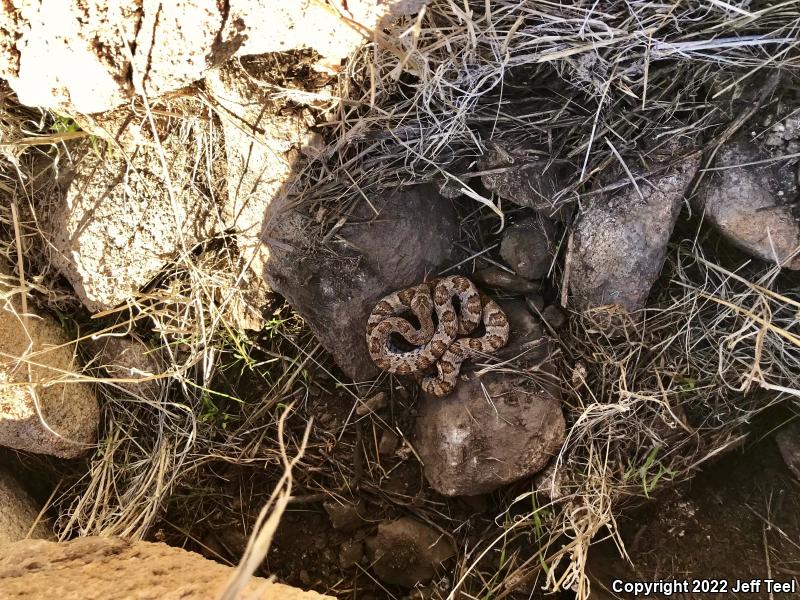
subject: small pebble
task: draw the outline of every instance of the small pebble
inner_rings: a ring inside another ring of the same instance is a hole
[[[348,541],[341,544],[339,554],[339,561],[341,568],[345,569],[353,567],[361,561],[364,553],[364,545],[362,541]]]
[[[371,412],[377,412],[386,406],[388,397],[386,393],[382,391],[372,396],[357,406],[356,411],[357,416],[364,416]]]
[[[378,451],[381,456],[393,456],[399,445],[400,439],[396,432],[389,430],[384,430],[381,437],[378,448]]]
[[[509,227],[505,232],[501,243],[500,254],[506,264],[512,268],[517,275],[529,280],[537,280],[546,276],[554,256],[555,227],[550,220],[538,217],[523,220]]]
[[[323,506],[330,519],[332,525],[335,529],[343,531],[354,531],[365,524],[364,520],[361,515],[365,513],[366,508],[364,503],[361,499],[355,504],[347,503],[343,504],[334,500],[323,502]]]
[[[527,294],[539,293],[540,287],[539,281],[531,281],[507,272],[497,267],[488,267],[474,273],[470,278],[475,282],[490,287],[504,290],[512,293]]]
[[[553,304],[546,307],[542,313],[542,316],[546,323],[556,330],[562,328],[567,322],[567,314],[558,306]]]

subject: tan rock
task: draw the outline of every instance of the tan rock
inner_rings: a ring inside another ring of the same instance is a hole
[[[113,384],[128,394],[156,401],[160,396],[163,388],[163,380],[158,377],[164,371],[158,351],[149,347],[146,343],[136,336],[128,337],[107,336],[90,342],[90,348],[95,356],[90,366],[102,368],[111,378],[117,380]]]
[[[232,63],[209,72],[206,79],[207,88],[220,108],[226,150],[228,197],[222,208],[222,215],[226,229],[235,232],[244,258],[260,276],[263,264],[261,234],[268,207],[292,180],[296,162],[302,150],[317,143],[319,136],[309,131],[309,127],[301,115],[279,115],[270,98],[270,91],[266,85],[259,85],[260,73],[248,73],[242,66]]]
[[[78,369],[74,357],[75,346],[50,316],[34,314],[29,307],[27,315],[22,313],[17,284],[14,278],[0,272],[0,293],[3,299],[0,305],[0,444],[17,449],[67,458],[76,457],[95,443],[99,418],[98,404],[92,388],[87,383],[72,381]]]
[[[52,262],[70,282],[84,305],[91,311],[102,311],[113,307],[131,298],[172,260],[215,231],[219,226],[213,201],[200,191],[200,184],[194,180],[194,155],[176,135],[166,137],[161,143],[168,160],[169,173],[165,173],[158,151],[152,146],[139,146],[125,159],[117,153],[101,156],[88,145],[76,149],[73,155],[82,157],[75,162],[64,166],[58,183],[61,191],[52,201],[43,220],[44,232],[53,249]]]
[[[372,39],[372,32],[384,17],[418,11],[425,0],[353,0],[327,3],[316,0],[232,0],[226,3],[215,0],[125,0],[113,3],[108,0],[30,2],[26,0],[6,0],[0,13],[0,78],[7,79],[23,104],[41,106],[71,114],[102,112],[124,104],[142,90],[151,98],[178,89],[201,79],[209,68],[220,65],[236,53],[242,55],[309,47],[318,51],[332,63],[336,63],[364,42]]]
[[[50,536],[44,522],[37,520],[39,511],[34,501],[13,476],[4,469],[0,469],[0,519],[0,547],[29,537],[34,538],[45,538]]]
[[[218,598],[232,574],[232,568],[206,559],[197,554],[160,543],[131,542],[116,538],[87,537],[61,543],[38,540],[25,540],[0,548],[0,597],[42,599],[57,597],[61,600],[200,600]],[[259,577],[253,577],[241,597],[257,600],[320,600],[331,597],[271,582]]]

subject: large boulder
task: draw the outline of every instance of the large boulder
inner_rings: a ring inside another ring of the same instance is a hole
[[[366,344],[366,323],[369,314],[379,299],[389,293],[421,282],[455,259],[454,242],[459,239],[458,220],[451,202],[439,196],[431,186],[423,185],[410,188],[402,188],[371,197],[369,204],[362,202],[349,216],[348,223],[339,229],[333,241],[325,243],[314,236],[315,226],[313,221],[289,207],[271,207],[263,239],[270,253],[263,273],[272,289],[283,295],[308,324],[325,349],[329,351],[341,369],[352,379],[363,380],[376,376],[379,371],[370,358]]]
[[[44,314],[36,314],[29,305],[27,313],[23,312],[21,300],[15,290],[19,290],[18,281],[0,268],[0,294],[4,299],[0,309],[0,444],[16,449],[66,458],[76,457],[91,447],[96,441],[99,413],[98,403],[93,390],[88,383],[79,381],[78,373],[79,369],[75,362],[75,344],[69,341],[55,320]]]
[[[661,174],[638,181],[638,189],[631,184],[607,195],[599,196],[587,202],[577,220],[574,231],[574,249],[569,258],[571,266],[569,285],[575,304],[582,309],[597,306],[616,304],[631,312],[643,308],[651,289],[662,268],[670,236],[680,212],[685,193],[699,166],[699,157],[682,160]]]
[[[192,179],[194,155],[176,135],[168,136],[160,142],[167,157],[169,173],[165,173],[159,153],[152,145],[139,145],[126,160],[116,154],[100,155],[87,144],[75,150],[73,155],[81,157],[73,163],[64,166],[58,180],[58,193],[45,205],[44,234],[53,250],[51,260],[72,285],[84,305],[91,311],[103,311],[124,302],[135,295],[170,261],[192,250],[193,246],[220,228],[215,203],[201,190],[202,185]]]
[[[23,104],[41,106],[70,114],[102,112],[123,104],[142,91],[151,97],[178,89],[202,78],[207,70],[224,62],[235,54],[255,54],[304,47],[314,48],[331,62],[337,62],[371,37],[371,33],[385,16],[417,12],[426,0],[354,0],[334,6],[317,0],[295,0],[291,2],[248,0],[183,0],[168,2],[153,0],[91,0],[84,2],[53,0],[32,3],[22,0],[4,2],[0,18],[0,77],[7,80]]]
[[[0,547],[29,537],[36,538],[46,538],[50,536],[43,520],[38,520],[39,510],[34,501],[13,476],[4,469],[0,468],[0,507]]]
[[[706,182],[698,196],[698,209],[702,210],[706,219],[716,227],[725,238],[744,251],[766,261],[779,264],[793,270],[800,270],[800,232],[798,198],[797,165],[791,161],[769,161],[770,152],[746,141],[736,141],[720,149],[715,162],[715,171],[708,173]]]
[[[509,344],[497,354],[499,360],[513,360],[516,373],[492,371],[479,375],[474,365],[468,364],[455,391],[451,395],[441,398],[423,394],[420,400],[416,425],[416,448],[423,462],[426,479],[434,489],[447,496],[475,495],[489,492],[501,486],[533,475],[544,467],[561,445],[565,435],[565,421],[561,410],[558,386],[548,359],[551,350],[549,339],[542,337],[542,328],[521,301],[501,303],[511,325]]]
[[[129,600],[133,598],[172,600],[213,600],[218,598],[233,574],[233,568],[206,559],[195,553],[158,543],[124,540],[117,538],[86,537],[59,543],[40,540],[24,540],[0,548],[0,598],[52,598],[56,592],[60,600]],[[240,596],[258,600],[320,600],[331,597],[272,582],[260,577],[253,577]]]

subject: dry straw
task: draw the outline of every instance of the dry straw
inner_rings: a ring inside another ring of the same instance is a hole
[[[540,491],[528,490],[503,500],[496,519],[473,531],[453,519],[447,501],[414,499],[380,489],[385,467],[365,450],[370,428],[354,416],[356,405],[375,392],[375,382],[343,382],[300,320],[284,306],[254,341],[235,330],[228,309],[245,268],[232,241],[222,237],[186,250],[141,295],[122,308],[88,320],[51,269],[39,225],[52,184],[52,171],[88,137],[63,117],[20,108],[4,88],[0,101],[0,192],[20,206],[20,219],[13,219],[6,202],[0,203],[0,220],[6,228],[2,251],[13,259],[15,239],[23,239],[36,301],[60,312],[79,338],[138,333],[156,347],[165,368],[152,377],[165,383],[155,395],[125,391],[120,380],[103,379],[103,437],[84,477],[74,477],[56,500],[59,534],[123,534],[141,538],[157,527],[204,544],[171,516],[224,514],[233,528],[248,517],[230,510],[235,494],[221,490],[211,467],[226,463],[261,473],[273,483],[269,506],[286,505],[292,471],[309,494],[297,502],[341,497],[354,485],[439,527],[458,541],[459,557],[453,577],[440,582],[441,597],[503,598],[524,588],[572,589],[585,599],[590,588],[584,572],[590,543],[610,536],[625,554],[614,520],[626,505],[688,476],[745,438],[749,421],[768,406],[799,395],[800,357],[797,280],[770,265],[743,262],[692,221],[682,220],[648,310],[629,319],[600,310],[574,316],[556,355],[570,431],[555,463],[557,476]],[[387,21],[346,64],[334,92],[296,91],[281,83],[272,85],[276,100],[311,103],[329,145],[299,173],[289,193],[294,204],[316,218],[318,236],[335,251],[338,233],[357,204],[387,188],[427,182],[455,185],[463,194],[462,247],[471,258],[459,266],[465,272],[495,258],[499,231],[521,210],[473,185],[478,160],[495,140],[569,167],[551,208],[577,201],[584,205],[668,167],[653,157],[666,147],[679,149],[672,162],[714,148],[737,132],[759,135],[766,125],[751,116],[776,114],[787,91],[797,87],[800,2],[732,2],[697,0],[674,2],[601,1],[433,0],[418,17]],[[215,108],[202,99],[173,97],[136,107],[138,116],[183,136],[199,151],[193,172],[213,189],[225,190],[210,166],[219,159],[221,145]],[[353,408],[334,433],[307,429],[309,397],[320,391],[352,402]],[[263,556],[275,521],[265,515],[249,556]],[[286,446],[305,449],[287,466]],[[564,274],[554,262],[550,279],[558,283]],[[294,401],[294,414],[286,421],[284,407]],[[371,414],[369,424],[393,427]],[[244,398],[255,385],[259,399]],[[21,222],[21,237],[10,233]]]

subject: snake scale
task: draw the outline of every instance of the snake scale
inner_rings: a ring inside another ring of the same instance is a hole
[[[474,356],[494,352],[508,343],[509,324],[505,314],[497,303],[479,292],[470,280],[462,276],[451,276],[423,283],[388,295],[381,299],[370,314],[367,324],[367,343],[370,356],[379,368],[394,374],[419,377],[424,392],[441,397],[449,394],[454,390],[462,363]],[[402,349],[393,341],[393,336],[399,336],[414,348],[409,350]],[[485,331],[480,337],[466,337],[478,330],[482,322]],[[411,313],[420,324],[417,328],[406,318]],[[435,367],[435,374],[424,374]]]

